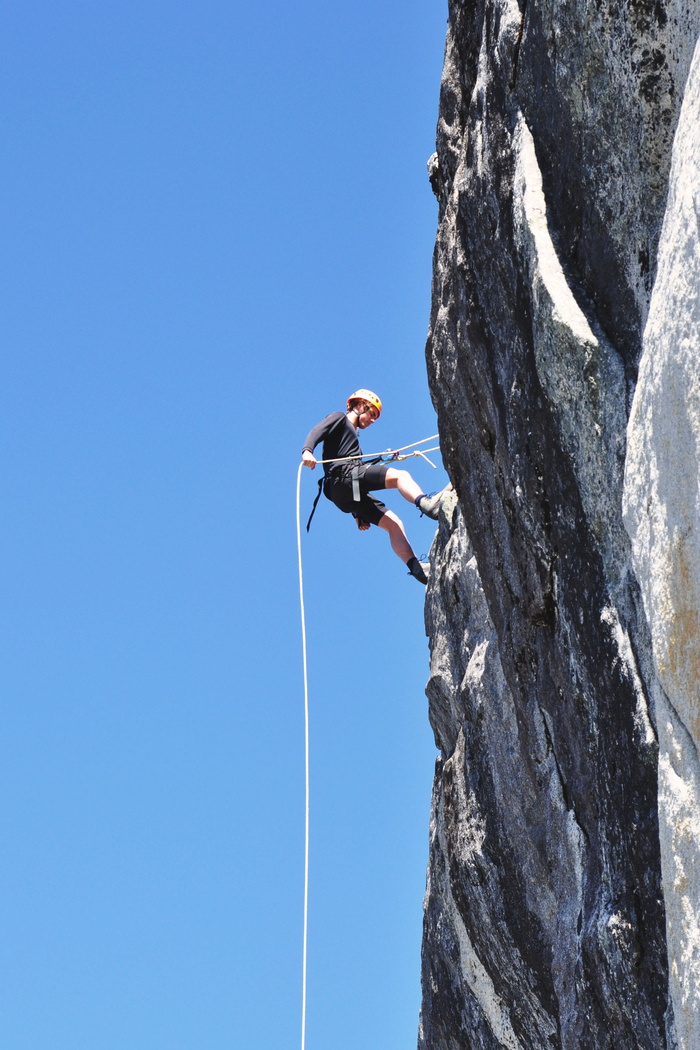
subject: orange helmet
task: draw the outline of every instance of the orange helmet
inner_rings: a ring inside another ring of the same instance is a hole
[[[359,389],[350,396],[347,401],[347,409],[350,410],[352,405],[359,400],[364,401],[371,405],[377,410],[378,414],[381,414],[382,408],[382,403],[378,395],[367,389]]]

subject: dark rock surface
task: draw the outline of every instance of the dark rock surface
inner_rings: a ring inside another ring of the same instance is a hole
[[[454,0],[450,7],[436,154],[429,175],[440,206],[427,363],[445,463],[457,492],[444,505],[432,557],[434,570],[427,596],[426,621],[431,644],[430,716],[441,755],[436,770],[425,912],[420,1050],[490,1048],[657,1048],[676,1045],[670,1000],[657,807],[658,750],[653,711],[660,691],[647,624],[621,511],[627,421],[636,378],[668,185],[672,143],[700,18],[698,6],[665,3],[603,4]]]

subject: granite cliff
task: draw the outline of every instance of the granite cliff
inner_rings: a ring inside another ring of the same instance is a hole
[[[434,783],[425,910],[419,1050],[700,1048],[700,488],[700,47],[700,4],[662,0],[632,2],[451,0],[436,148],[428,169],[439,207],[427,365],[444,457],[454,488],[441,510],[425,610],[431,650],[430,718],[440,752]]]

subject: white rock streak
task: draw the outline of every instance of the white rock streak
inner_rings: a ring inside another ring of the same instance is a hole
[[[615,591],[619,564],[626,560],[621,548],[625,540],[619,514],[626,420],[624,371],[620,358],[604,337],[595,335],[566,278],[549,231],[541,176],[532,135],[522,115],[515,133],[516,166],[514,192],[514,218],[521,265],[531,285],[533,341],[538,376],[557,419],[563,445],[572,458],[585,511],[605,563],[610,584]]]
[[[533,238],[540,278],[551,300],[555,319],[568,327],[578,340],[597,346],[598,342],[570,289],[552,242],[547,223],[545,198],[543,193],[542,180],[531,132],[521,116],[517,136],[517,151],[522,187],[522,198],[526,220]]]

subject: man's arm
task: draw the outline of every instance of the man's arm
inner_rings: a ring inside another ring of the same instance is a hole
[[[331,413],[322,421],[314,427],[308,435],[304,443],[302,455],[302,460],[303,464],[313,470],[317,462],[313,452],[320,441],[324,440],[333,427],[342,417],[342,413]]]

